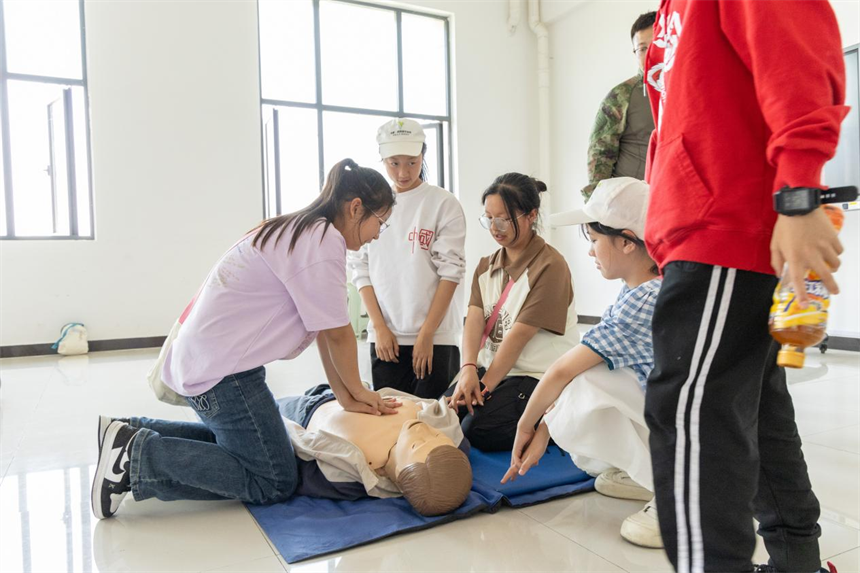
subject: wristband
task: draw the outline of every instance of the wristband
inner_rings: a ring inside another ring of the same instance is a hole
[[[462,365],[460,370],[462,371],[464,369],[468,366],[472,366],[476,368],[477,371],[478,367],[477,364],[473,363],[467,363],[463,365]]]

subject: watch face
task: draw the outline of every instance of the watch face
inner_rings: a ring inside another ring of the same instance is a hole
[[[795,191],[793,192],[788,192],[783,194],[783,206],[785,210],[790,211],[810,210],[811,204],[809,193],[800,191]]]

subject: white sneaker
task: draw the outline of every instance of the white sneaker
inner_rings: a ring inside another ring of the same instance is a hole
[[[621,536],[626,540],[635,545],[648,548],[660,549],[664,547],[659,526],[656,503],[652,500],[640,511],[626,518],[622,524],[621,531]]]
[[[596,478],[595,485],[595,489],[600,493],[606,496],[617,498],[644,501],[650,501],[655,495],[632,480],[626,472],[616,469],[612,469],[602,473]]]

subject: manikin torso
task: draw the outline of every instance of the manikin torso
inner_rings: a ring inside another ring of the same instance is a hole
[[[316,409],[306,429],[313,432],[322,430],[347,440],[352,443],[362,451],[368,461],[369,467],[379,473],[384,475],[384,467],[388,461],[391,449],[397,441],[404,423],[417,418],[421,407],[414,401],[404,399],[396,414],[377,416],[344,411],[337,401],[328,402]]]

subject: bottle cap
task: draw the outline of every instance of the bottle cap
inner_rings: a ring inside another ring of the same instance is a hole
[[[778,352],[777,359],[777,363],[779,366],[793,368],[801,368],[804,366],[805,356],[804,352],[793,349],[783,349]]]

